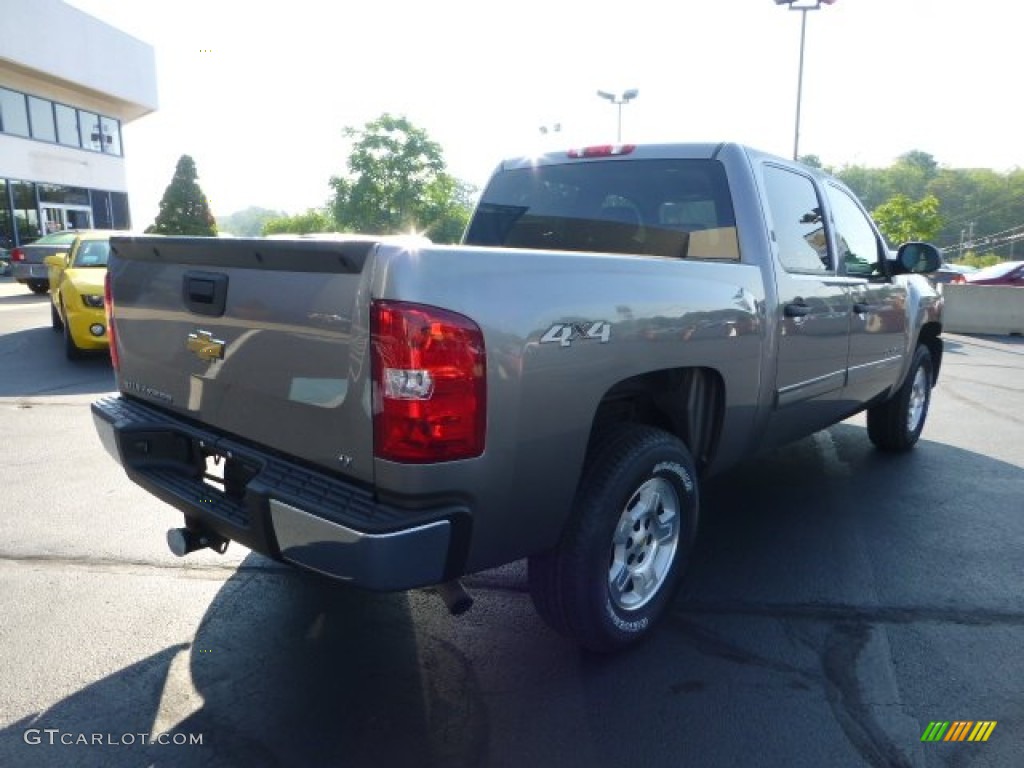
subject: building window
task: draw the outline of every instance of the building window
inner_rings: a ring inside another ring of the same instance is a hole
[[[0,128],[3,132],[20,136],[29,136],[28,113],[24,94],[0,88]]]
[[[93,191],[91,195],[92,201],[92,206],[93,226],[98,229],[114,229],[110,198],[110,193],[103,191]]]
[[[15,247],[14,230],[14,224],[12,215],[10,209],[10,203],[8,195],[8,185],[6,179],[0,179],[0,249],[8,250]]]
[[[56,142],[56,130],[54,116],[53,103],[30,95],[28,99],[32,138],[49,142]]]
[[[20,245],[34,240],[41,236],[38,207],[36,197],[35,185],[30,182],[13,181],[9,182],[11,188],[14,207],[14,217],[17,241]]]
[[[69,106],[0,87],[0,131],[48,142],[58,142],[62,145],[122,156],[123,152],[120,125],[117,119],[74,108]]]
[[[79,113],[79,120],[81,135],[81,147],[97,151],[101,151],[99,118],[96,114],[80,110]]]
[[[90,203],[88,190],[83,188],[48,184],[38,184],[39,197],[40,203],[48,203],[66,205],[88,206]]]
[[[56,104],[55,107],[57,123],[57,135],[59,143],[69,146],[77,147],[81,147],[78,127],[77,110],[62,104]]]
[[[113,192],[110,195],[112,204],[113,228],[118,229],[127,230],[131,229],[131,221],[128,201],[128,197],[125,193]]]
[[[110,154],[121,155],[121,146],[119,122],[113,118],[105,117],[101,117],[100,124],[102,136],[102,147],[104,152]]]

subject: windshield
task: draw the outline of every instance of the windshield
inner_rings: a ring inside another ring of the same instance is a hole
[[[487,186],[464,238],[465,244],[540,249],[626,253],[684,258],[739,260],[739,253],[733,210],[723,167],[715,160],[643,160],[627,159],[540,166],[498,172]]]
[[[109,255],[109,241],[105,240],[94,240],[92,241],[85,241],[81,243],[75,255],[73,265],[75,267],[106,267]]]
[[[35,240],[27,244],[36,245],[70,245],[80,233],[73,231],[66,231],[64,232],[54,233],[46,235]]]

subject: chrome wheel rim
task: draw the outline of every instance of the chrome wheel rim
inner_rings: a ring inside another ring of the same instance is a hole
[[[919,367],[915,374],[911,389],[908,407],[907,420],[907,426],[908,432],[912,433],[916,431],[922,421],[928,398],[928,376],[923,367]]]
[[[674,559],[680,536],[681,505],[678,493],[671,482],[656,476],[644,482],[630,497],[615,527],[608,576],[610,598],[618,608],[627,611],[637,610],[647,604],[658,592],[666,580]]]

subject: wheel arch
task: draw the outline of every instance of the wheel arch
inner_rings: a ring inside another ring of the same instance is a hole
[[[918,337],[918,344],[924,344],[928,349],[932,359],[932,383],[933,387],[937,383],[943,355],[943,342],[940,336],[942,327],[939,322],[932,321],[924,324],[922,327]]]
[[[725,383],[720,373],[715,369],[703,367],[686,367],[658,370],[625,379],[612,386],[601,398],[592,422],[587,453],[591,454],[593,448],[610,429],[626,423],[642,424],[658,428],[673,434],[683,442],[693,457],[700,473],[711,464],[718,446],[725,406]]]

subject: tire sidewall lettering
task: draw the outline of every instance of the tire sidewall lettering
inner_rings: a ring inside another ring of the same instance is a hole
[[[662,604],[675,592],[675,587],[679,582],[679,571],[684,567],[682,562],[678,559],[672,566],[673,572],[671,579],[675,584],[664,584],[652,600],[634,614],[622,611],[612,604],[606,582],[601,596],[603,612],[612,628],[624,635],[640,635],[646,632],[652,624],[651,613],[660,613]],[[683,531],[690,529],[691,522],[690,511],[693,507],[696,483],[690,470],[681,463],[671,460],[656,460],[651,468],[636,481],[634,490],[649,479],[657,477],[664,477],[676,485],[681,507],[680,513],[683,517]],[[679,554],[685,558],[687,547]]]
[[[636,620],[628,620],[621,617],[618,612],[612,604],[609,597],[605,596],[605,611],[607,616],[616,629],[622,632],[633,634],[640,633],[646,630],[650,623],[649,617],[644,616]]]
[[[655,465],[651,473],[652,478],[663,472],[667,472],[677,477],[685,489],[687,496],[693,493],[694,487],[694,482],[687,468],[676,462],[665,461]]]

